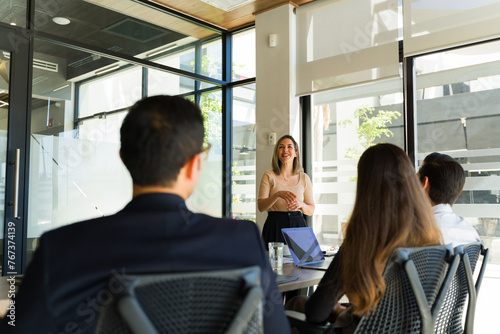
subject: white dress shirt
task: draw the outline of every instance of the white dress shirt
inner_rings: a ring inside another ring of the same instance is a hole
[[[481,241],[480,238],[475,228],[470,225],[464,218],[455,214],[449,204],[438,204],[432,207],[434,212],[437,224],[442,233],[444,244],[448,244],[451,243],[453,247]]]

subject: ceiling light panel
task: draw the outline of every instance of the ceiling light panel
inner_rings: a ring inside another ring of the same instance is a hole
[[[203,2],[228,12],[244,5],[254,2],[256,0],[200,0]]]

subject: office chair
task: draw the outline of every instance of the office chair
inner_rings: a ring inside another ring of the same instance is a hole
[[[454,251],[456,255],[460,257],[460,263],[447,294],[436,323],[435,333],[444,334],[456,334],[461,333],[469,334],[473,333],[475,312],[477,297],[488,259],[489,249],[485,249],[483,242],[479,242],[471,244],[455,247]],[[473,276],[478,259],[481,255],[483,257],[481,267],[475,282]],[[465,303],[468,298],[468,303],[466,308],[465,327],[462,327]]]
[[[439,310],[459,264],[459,258],[454,256],[450,245],[431,246],[410,248],[399,248],[394,251],[387,264],[383,275],[386,285],[386,291],[373,312],[367,317],[362,317],[354,333],[393,333],[397,334],[408,333],[419,333],[426,334],[433,333],[435,323]],[[294,317],[296,312],[286,311],[292,325],[298,329],[300,333],[336,333],[335,329],[329,324],[320,327],[298,320]],[[302,320],[306,319],[302,315]]]
[[[110,278],[109,287],[113,287],[113,300],[102,309],[95,332],[100,334],[137,333],[145,334],[154,333],[263,333],[262,302],[262,289],[260,285],[260,269],[257,265],[242,269],[204,272],[143,275],[132,276],[126,275],[118,275]]]

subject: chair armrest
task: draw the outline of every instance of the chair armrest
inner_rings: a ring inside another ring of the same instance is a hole
[[[290,310],[286,310],[285,312],[288,319],[292,328],[294,327],[302,334],[306,334],[304,333],[310,334],[323,333],[331,328],[331,324],[328,322],[322,325],[308,323],[306,320],[305,314],[300,312]]]

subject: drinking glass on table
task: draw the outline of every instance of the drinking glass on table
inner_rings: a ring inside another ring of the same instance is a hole
[[[283,253],[284,243],[282,242],[270,242],[268,243],[269,255],[269,259],[273,270],[282,270],[283,264]]]

